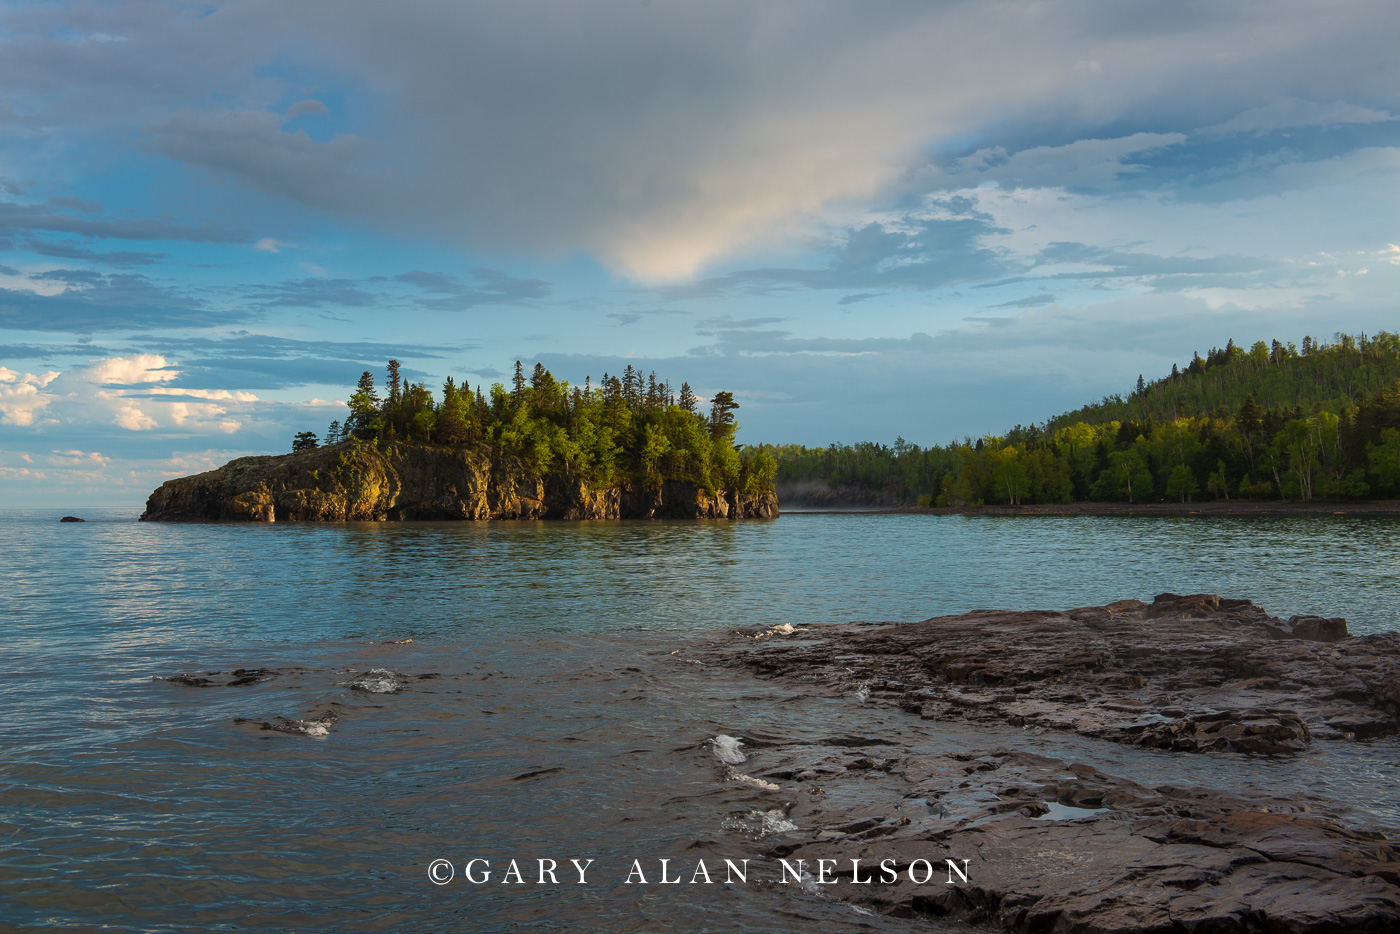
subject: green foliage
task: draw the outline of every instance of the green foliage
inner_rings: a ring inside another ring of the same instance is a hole
[[[319,445],[319,440],[317,436],[314,432],[306,431],[302,431],[295,434],[292,446],[292,453],[299,453],[316,449]]]
[[[605,374],[596,389],[589,379],[581,389],[558,380],[538,362],[528,377],[521,361],[516,362],[510,389],[494,383],[487,393],[447,378],[439,402],[423,384],[405,384],[397,360],[388,365],[388,397],[380,399],[372,373],[364,373],[348,402],[349,415],[328,437],[328,443],[365,441],[378,445],[402,440],[477,450],[494,460],[504,456],[517,458],[527,471],[539,475],[566,474],[603,486],[627,479],[654,485],[670,480],[694,483],[706,489],[740,488],[752,495],[772,490],[778,461],[763,451],[741,452],[733,441],[738,428],[732,413],[739,408],[730,392],[717,392],[708,415],[702,414],[688,384],[683,384],[680,405],[668,384],[628,366],[621,378]],[[337,476],[350,465],[342,453]]]
[[[1017,426],[1006,434],[925,449],[898,439],[893,447],[870,443],[813,448],[794,446],[763,447],[777,461],[776,482],[779,487],[820,481],[832,486],[882,492],[895,499],[937,506],[1112,501],[1139,502],[1277,498],[1302,500],[1400,496],[1400,336],[1384,332],[1373,337],[1338,334],[1331,345],[1305,337],[1301,352],[1291,344],[1256,342],[1247,352],[1230,342],[1153,383],[1142,380],[1126,398],[1118,395],[1031,427]]]

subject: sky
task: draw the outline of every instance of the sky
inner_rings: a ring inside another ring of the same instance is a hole
[[[398,358],[411,381],[504,382],[517,358],[576,384],[631,365],[707,396],[728,389],[740,404],[741,443],[942,443],[1034,423],[1160,375],[1217,345],[1400,329],[1400,55],[1400,6],[1391,0],[1145,1],[1121,0],[770,2],[640,0],[372,3],[347,0],[61,3],[0,2],[0,507],[140,505],[158,484],[244,455],[286,452],[296,430],[324,432],[362,372]]]

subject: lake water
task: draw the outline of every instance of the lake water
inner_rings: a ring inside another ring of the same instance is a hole
[[[1012,743],[1140,779],[1315,792],[1353,808],[1359,822],[1400,822],[1392,777],[1400,762],[1394,741],[1328,745],[1290,760],[1160,754],[1070,737],[922,722],[834,698],[805,697],[686,661],[688,642],[739,627],[925,617],[980,608],[1068,608],[1169,591],[1249,597],[1276,614],[1346,616],[1354,634],[1400,628],[1400,520],[1345,517],[958,517],[789,514],[774,522],[461,523],[233,526],[139,524],[137,510],[84,510],[85,524],[58,524],[59,511],[0,512],[4,642],[0,647],[0,831],[0,928],[23,930],[252,931],[706,931],[909,930],[909,922],[859,916],[845,905],[772,884],[622,885],[630,861],[750,854],[758,844],[734,832],[732,819],[756,805],[753,790],[720,781],[708,739],[719,734],[801,736],[905,731],[934,748],[968,750]],[[459,871],[472,857],[493,861],[557,858],[569,883],[568,858],[595,859],[586,885],[468,885]],[[326,725],[324,737],[261,729],[281,719]],[[224,687],[234,669],[275,669],[270,680]],[[448,858],[460,874],[449,885],[433,885],[427,866]],[[211,680],[205,688],[161,680],[180,673]],[[386,677],[404,688],[395,694],[364,690]]]

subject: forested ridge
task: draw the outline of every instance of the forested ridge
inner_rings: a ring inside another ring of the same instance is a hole
[[[684,481],[711,491],[730,489],[756,494],[771,491],[777,465],[769,454],[735,445],[737,405],[731,392],[716,392],[706,413],[687,382],[676,393],[654,373],[644,376],[629,364],[621,377],[605,374],[596,387],[589,377],[581,387],[558,380],[538,362],[528,378],[517,360],[510,389],[497,382],[488,389],[447,378],[439,399],[423,383],[409,384],[402,379],[398,361],[390,360],[383,396],[371,372],[364,372],[349,399],[346,419],[333,421],[324,434],[326,445],[350,442],[383,445],[401,441],[477,450],[491,459],[514,457],[534,476],[569,475],[603,487],[626,481],[655,485],[667,481]],[[323,441],[314,432],[299,432],[293,441],[293,453],[317,448]]]
[[[812,448],[794,445],[760,446],[776,460],[779,490],[826,488],[847,494],[879,493],[885,501],[941,506],[1112,501],[1293,500],[1389,498],[1400,496],[1400,335],[1383,332],[1374,336],[1337,334],[1331,344],[1306,337],[1301,345],[1258,341],[1247,350],[1231,342],[1150,383],[1140,377],[1132,390],[1028,427],[1019,425],[1004,434],[925,448],[898,439],[894,446],[872,443]]]

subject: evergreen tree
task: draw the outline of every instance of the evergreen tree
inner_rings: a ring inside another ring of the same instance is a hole
[[[710,430],[712,437],[732,439],[734,433],[737,429],[732,412],[740,407],[734,400],[731,392],[722,391],[716,394],[712,401],[710,420]]]
[[[292,453],[301,453],[317,449],[319,445],[319,440],[314,432],[306,431],[295,433],[292,446]]]
[[[694,414],[699,400],[694,394],[688,382],[683,381],[681,387],[679,402],[680,408],[689,413]]]
[[[401,365],[396,359],[389,359],[387,366],[389,397],[388,402],[391,407],[396,407],[401,400],[403,391],[400,370]]]
[[[379,400],[374,382],[374,377],[370,371],[364,371],[361,376],[356,389],[352,394],[347,404],[350,410],[345,422],[345,432],[363,440],[372,436],[379,411]]]

